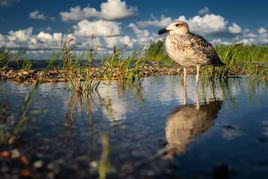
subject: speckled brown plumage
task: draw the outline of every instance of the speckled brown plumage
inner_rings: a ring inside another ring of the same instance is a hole
[[[166,39],[166,46],[167,52],[171,59],[173,60],[182,66],[187,68],[191,68],[199,66],[201,67],[207,65],[220,66],[224,65],[221,61],[212,45],[208,42],[202,37],[198,35],[191,33],[189,33],[184,35],[172,34],[168,35]]]

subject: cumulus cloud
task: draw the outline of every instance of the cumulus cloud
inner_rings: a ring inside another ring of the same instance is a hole
[[[258,28],[258,33],[261,34],[267,33],[267,30],[262,27],[259,29]]]
[[[15,2],[19,2],[19,0],[0,0],[0,8],[11,7]]]
[[[52,30],[52,28],[48,26],[48,27],[43,28],[39,28],[35,29],[35,30],[48,32]]]
[[[87,20],[82,20],[84,21],[81,21],[76,25],[72,27],[77,30],[74,31],[74,35],[81,37],[82,36],[90,36],[93,34],[96,36],[114,36],[123,35],[123,31],[122,30],[119,26],[120,23],[118,23],[111,21],[106,21],[102,20],[91,22]]]
[[[39,11],[37,10],[33,12],[30,12],[29,18],[31,19],[46,20],[47,18],[48,17],[43,15],[45,14],[39,14]]]
[[[217,37],[221,37],[226,38],[235,37],[235,35],[242,34],[241,26],[240,28],[236,23],[232,23],[232,25],[228,27],[228,21],[223,18],[222,16],[218,15],[210,14],[206,14],[206,15],[202,17],[200,16],[196,16],[192,18],[186,19],[185,16],[181,16],[177,19],[172,19],[169,17],[165,17],[163,14],[160,19],[161,20],[145,21],[141,21],[137,22],[138,27],[144,27],[142,28],[153,27],[161,27],[159,28],[167,27],[171,22],[179,20],[187,22],[189,26],[191,32],[193,32],[203,36]]]
[[[50,17],[49,20],[52,21],[56,21],[56,18],[54,17]]]
[[[60,12],[61,18],[61,20],[65,22],[87,20],[94,20],[99,19],[108,20],[112,20],[116,21],[128,19],[139,16],[138,15],[138,11],[136,6],[134,7],[130,6],[128,7],[125,2],[126,1],[116,0],[108,0],[108,2],[103,3],[102,2],[100,6],[101,10],[99,11],[98,11],[94,8],[90,8],[90,6],[86,7],[82,9],[81,8],[80,6],[72,7],[70,8],[70,12]]]
[[[205,6],[204,8],[199,10],[198,13],[200,15],[209,14],[210,12],[208,8],[208,7]]]
[[[138,38],[148,37],[150,36],[150,32],[149,31],[145,29],[146,30],[142,30],[138,29],[138,27],[134,24],[132,23],[125,27],[125,30],[130,31],[135,33]]]
[[[219,45],[217,44],[229,45],[233,43],[231,42],[222,41],[221,39],[215,39],[209,43],[213,44],[211,45]]]
[[[243,37],[250,38],[255,38],[258,36],[256,35],[252,33],[251,33],[249,29],[245,29],[243,32]]]
[[[236,23],[232,23],[232,26],[229,26],[228,28],[231,33],[241,33],[242,32],[241,27],[239,27]]]
[[[196,16],[192,18],[186,19],[185,16],[181,16],[176,20],[181,20],[187,22],[189,25],[190,31],[191,31],[200,35],[210,37],[214,37],[229,38],[234,37],[242,33],[241,28],[235,23],[232,24],[232,26],[228,26],[228,21],[223,18],[222,16],[218,15],[210,14],[206,14],[204,17]]]
[[[36,35],[33,34],[33,27],[29,27],[29,28],[22,30],[15,31],[11,30],[8,35],[1,35],[3,40],[0,41],[0,46],[2,47],[6,47],[14,49],[26,49],[30,50],[45,49],[59,49],[60,47],[61,40],[62,34],[60,33],[53,33],[52,35],[48,33],[43,32],[43,31]]]
[[[163,14],[162,16],[161,14],[160,21],[155,19],[156,20],[150,21],[152,20],[146,21],[138,21],[137,23],[138,27],[146,28],[151,27],[167,27],[172,21],[173,20],[169,17],[166,18]]]
[[[153,14],[152,12],[150,15],[152,19],[157,20],[157,19]]]

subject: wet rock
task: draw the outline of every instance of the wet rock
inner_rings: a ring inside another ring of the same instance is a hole
[[[27,157],[23,155],[23,156],[20,157],[20,161],[23,162],[21,163],[27,166],[28,164],[29,166],[31,162],[30,161]]]
[[[43,166],[43,162],[40,160],[39,160],[35,162],[34,161],[33,166],[36,168],[42,168]]]
[[[18,149],[15,149],[11,151],[11,157],[12,159],[17,158],[19,158],[21,154],[20,153]]]
[[[33,177],[34,175],[34,173],[29,169],[23,169],[22,171],[21,169],[20,176],[25,177]]]
[[[26,71],[24,71],[21,73],[25,76],[28,76],[30,73]]]
[[[9,170],[10,169],[6,166],[2,166],[0,170],[2,174],[3,173],[7,173]]]
[[[112,77],[117,77],[117,75],[118,74],[114,73],[113,72]]]
[[[13,70],[9,70],[7,74],[11,75],[15,72]]]
[[[4,158],[9,158],[11,154],[9,152],[5,151],[4,150],[1,154],[1,157]]]

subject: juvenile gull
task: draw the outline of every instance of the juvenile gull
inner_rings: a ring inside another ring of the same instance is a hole
[[[198,85],[199,73],[200,67],[207,65],[218,66],[224,66],[225,64],[221,61],[212,45],[208,42],[202,37],[193,33],[189,32],[189,27],[187,23],[182,21],[177,21],[172,23],[166,28],[159,30],[157,34],[169,33],[166,39],[166,50],[169,57],[174,61],[184,68],[184,87],[186,90],[186,81],[187,73],[186,68],[192,68],[197,67],[196,82],[196,90]]]

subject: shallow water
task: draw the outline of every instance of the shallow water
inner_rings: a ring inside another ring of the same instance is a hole
[[[64,177],[71,178],[75,176],[79,178],[97,177],[98,172],[94,165],[100,160],[102,147],[100,136],[105,133],[109,138],[109,144],[110,150],[108,160],[111,166],[107,168],[109,172],[108,178],[116,178],[120,176],[131,178],[166,178],[170,177],[193,178],[216,178],[222,176],[233,178],[266,178],[268,174],[268,155],[266,155],[268,147],[268,95],[266,94],[267,84],[244,78],[230,79],[226,82],[217,80],[213,82],[200,80],[198,88],[199,100],[199,105],[197,105],[194,76],[189,75],[187,81],[187,104],[184,105],[184,91],[182,83],[177,76],[165,76],[145,78],[140,88],[125,86],[114,80],[110,86],[108,95],[104,83],[100,86],[99,93],[88,96],[79,97],[67,90],[69,87],[69,83],[41,84],[28,111],[39,110],[38,114],[27,114],[31,119],[10,145],[1,145],[0,152],[18,149],[21,155],[27,156],[31,162],[42,161],[42,168],[30,167],[34,174],[41,177]],[[0,84],[0,104],[6,104],[9,114],[5,123],[1,122],[0,127],[3,132],[5,125],[9,130],[12,123],[20,120],[20,110],[26,94],[30,92],[34,85],[22,84],[7,81]],[[0,159],[1,172],[3,176],[17,175],[24,167],[14,159]],[[169,151],[167,155],[158,155],[164,150]],[[131,166],[135,172],[128,172]],[[136,164],[140,168],[135,168]]]

